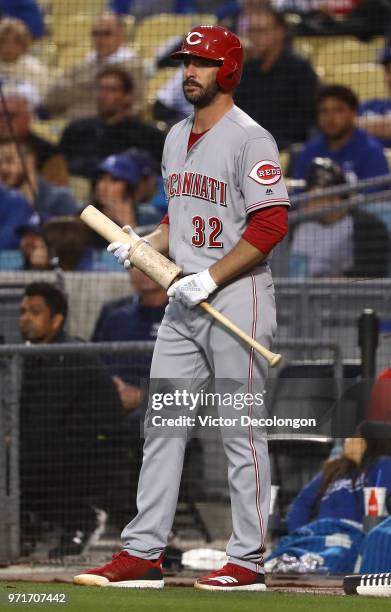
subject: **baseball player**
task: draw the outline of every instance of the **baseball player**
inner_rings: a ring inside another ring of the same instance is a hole
[[[267,374],[267,361],[225,330],[196,304],[206,299],[250,335],[267,347],[271,345],[276,329],[274,290],[268,259],[271,250],[286,234],[289,202],[279,163],[278,151],[273,137],[233,103],[233,92],[240,81],[243,61],[243,49],[236,35],[219,26],[201,25],[188,32],[180,50],[172,56],[183,61],[183,89],[185,97],[194,107],[194,114],[174,126],[168,134],[163,152],[162,169],[168,202],[168,213],[156,230],[146,238],[156,250],[168,255],[183,271],[183,277],[168,289],[170,301],[158,333],[151,368],[151,380],[185,379],[194,393],[212,373],[215,379],[244,379],[251,394],[255,380],[263,388]],[[122,531],[123,549],[110,563],[75,577],[75,584],[159,588],[164,585],[161,567],[162,558],[174,518],[187,436],[166,437],[147,434],[137,496],[138,514]],[[266,438],[257,428],[248,426],[245,435],[223,436],[223,443],[228,465],[233,531],[227,547],[228,562],[223,568],[197,580],[194,587],[218,591],[265,590],[263,555],[270,500],[270,472]],[[122,265],[128,266],[128,246],[115,242],[108,247]],[[252,416],[254,408],[251,404],[246,410]],[[218,414],[224,415],[224,407],[217,407]]]

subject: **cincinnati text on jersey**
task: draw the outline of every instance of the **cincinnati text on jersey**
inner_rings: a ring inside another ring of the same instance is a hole
[[[212,177],[189,171],[182,173],[171,173],[168,177],[166,183],[166,193],[168,199],[180,196],[188,196],[208,201],[226,207],[227,205],[226,199],[227,189],[227,183]]]

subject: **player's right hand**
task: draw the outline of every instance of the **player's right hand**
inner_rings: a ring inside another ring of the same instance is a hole
[[[108,252],[112,253],[117,260],[119,264],[123,265],[127,269],[130,267],[131,263],[128,258],[130,245],[119,242],[113,242],[108,245],[107,250]]]

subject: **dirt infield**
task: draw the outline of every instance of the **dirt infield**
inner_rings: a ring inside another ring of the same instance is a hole
[[[266,577],[268,589],[272,592],[292,592],[318,594],[343,595],[342,583],[343,577],[337,576],[310,576],[274,575]],[[71,584],[74,575],[81,569],[77,566],[41,565],[43,566],[22,564],[0,568],[0,582],[62,583]],[[191,572],[187,571],[175,576],[165,576],[165,582],[167,586],[178,587],[192,587],[195,579],[201,572]]]

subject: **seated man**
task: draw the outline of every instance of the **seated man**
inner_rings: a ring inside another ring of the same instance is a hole
[[[248,37],[251,44],[252,57],[248,58],[244,65],[242,79],[235,96],[236,104],[262,126],[273,134],[279,148],[284,148],[293,143],[302,142],[308,137],[316,121],[316,98],[317,76],[309,61],[293,52],[287,44],[287,28],[283,16],[270,8],[264,7],[248,15]]]
[[[117,493],[114,475],[121,463],[121,456],[115,442],[122,423],[122,412],[119,397],[107,371],[99,360],[92,356],[81,353],[43,353],[24,356],[20,402],[20,467],[21,491],[22,545],[25,538],[33,540],[40,534],[31,532],[31,516],[40,526],[44,521],[62,528],[60,546],[53,551],[54,555],[79,553],[98,529],[102,530],[107,513],[97,509],[108,508]],[[28,285],[21,303],[20,330],[26,343],[35,345],[64,344],[79,342],[67,335],[64,328],[67,316],[67,298],[55,285],[44,282],[36,282]]]
[[[7,92],[6,88],[4,100],[0,104],[0,140],[12,138],[17,138],[21,142],[26,142],[33,150],[36,156],[38,171],[45,179],[52,183],[65,186],[68,182],[68,172],[65,160],[58,147],[32,131],[33,113],[32,105],[25,87],[19,87]]]
[[[79,206],[66,187],[51,184],[38,172],[36,152],[27,142],[19,143],[19,148],[13,139],[0,141],[0,182],[9,187],[17,189],[29,202],[32,208],[43,217],[49,217],[63,215],[73,215],[78,212]]]
[[[108,303],[103,307],[98,319],[92,338],[93,342],[144,341],[155,340],[167,303],[167,296],[166,291],[133,266],[130,270],[130,280],[135,293],[125,298]],[[114,377],[114,381],[120,394],[124,408],[129,411],[137,410],[140,406],[141,398],[140,382],[141,378],[148,379],[152,354],[139,354],[136,361],[125,354],[113,356],[110,360],[110,369]]]
[[[91,41],[92,51],[86,55],[83,61],[69,68],[48,90],[44,103],[45,108],[51,116],[59,116],[72,120],[90,116],[96,114],[96,97],[94,93],[96,86],[96,78],[99,72],[110,66],[119,66],[130,73],[137,87],[134,111],[140,111],[143,91],[143,70],[141,62],[134,47],[126,45],[125,30],[121,17],[110,12],[106,12],[97,16],[91,31]],[[79,44],[85,44],[84,40]]]
[[[99,165],[107,157],[123,151],[133,146],[146,149],[160,164],[164,142],[164,134],[153,126],[132,117],[132,111],[134,100],[134,84],[131,75],[120,67],[106,67],[98,76],[96,81],[97,89],[97,102],[98,110],[97,115],[71,122],[64,130],[60,144],[61,149],[68,163],[70,173],[95,179]],[[94,92],[90,90],[89,94],[94,96]]]
[[[390,246],[386,227],[382,221],[373,215],[355,208],[349,209],[349,202],[346,196],[315,197],[304,204],[300,210],[307,211],[320,211],[324,208],[336,206],[335,210],[318,215],[311,221],[300,222],[294,229],[290,250],[289,274],[293,277],[300,276],[323,277],[385,277],[388,273]],[[306,182],[306,190],[314,194],[330,187],[347,184],[346,177],[339,167],[329,158],[314,158],[307,171]]]
[[[305,144],[295,163],[294,172],[294,179],[304,179],[312,162],[315,157],[328,157],[340,166],[348,178],[350,182],[388,174],[388,164],[381,144],[361,129],[355,126],[358,110],[358,98],[352,90],[342,85],[327,85],[321,89],[318,98],[318,124],[320,133]]]
[[[136,268],[132,267],[129,274],[134,294],[104,305],[98,319],[92,338],[93,342],[144,341],[155,341],[167,302],[167,292]],[[124,517],[135,510],[135,503],[138,478],[142,455],[142,441],[139,428],[140,408],[142,403],[143,395],[141,386],[149,377],[152,355],[152,351],[134,354],[122,353],[111,355],[106,362],[109,369],[127,415],[125,427],[125,437],[128,441],[128,446],[132,459],[127,468],[128,476],[128,482],[125,494],[127,501],[124,508]]]

